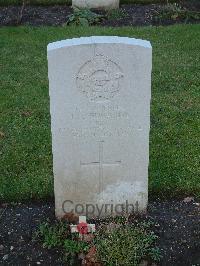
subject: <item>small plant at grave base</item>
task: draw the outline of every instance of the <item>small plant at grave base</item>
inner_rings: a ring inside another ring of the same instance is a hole
[[[185,20],[185,24],[189,19],[198,20],[200,20],[200,12],[192,11],[186,9],[180,6],[179,4],[175,3],[171,4],[169,3],[165,6],[164,6],[162,10],[157,12],[153,17],[155,21],[161,21],[164,19],[175,20],[173,21],[180,20]]]
[[[99,24],[105,17],[102,15],[97,14],[89,9],[83,8],[85,9],[79,9],[75,7],[74,10],[73,14],[69,15],[67,21],[66,25],[74,25],[87,26]]]
[[[128,223],[128,218],[119,216],[106,219],[99,226],[99,228],[96,234],[84,234],[84,237],[80,239],[80,233],[75,233],[71,234],[69,224],[65,222],[56,222],[53,226],[48,222],[42,223],[39,227],[39,229],[36,233],[35,237],[40,238],[43,243],[43,247],[50,249],[51,248],[58,248],[63,256],[63,260],[69,265],[78,265],[81,258],[86,262],[90,263],[94,260],[105,265],[130,265],[137,266],[142,260],[159,261],[161,257],[159,249],[155,245],[156,236],[150,229],[151,223],[150,221],[138,222],[136,219],[133,225]],[[91,238],[84,238],[88,235]]]
[[[43,247],[50,249],[50,248],[59,247],[63,246],[64,241],[66,238],[68,233],[66,227],[67,229],[66,224],[62,223],[64,222],[59,222],[54,225],[50,225],[49,222],[45,222],[41,224],[40,223],[39,229],[36,233],[35,235],[36,239],[37,237],[41,238],[43,243]]]
[[[88,243],[81,241],[74,240],[70,239],[66,239],[64,242],[64,248],[65,252],[64,259],[66,261],[71,265],[74,265],[75,261],[76,262],[78,255],[82,253],[82,254],[86,254],[90,247]]]
[[[108,11],[107,15],[107,19],[112,20],[117,20],[122,19],[127,17],[128,15],[125,10],[119,9],[114,9],[109,11]]]
[[[41,239],[44,248],[49,248],[47,249],[55,248],[59,248],[61,252],[63,255],[63,261],[65,261],[70,265],[76,265],[76,264],[78,260],[78,255],[83,253],[84,255],[89,249],[90,245],[88,242],[80,241],[78,234],[73,234],[72,236],[69,228],[69,224],[68,224],[64,222],[57,222],[53,225],[51,225],[48,221],[41,224],[40,225],[38,230],[35,234],[33,239]]]
[[[95,245],[97,250],[97,254],[98,260],[102,262],[105,265],[130,265],[137,266],[143,259],[154,261],[159,261],[161,258],[160,250],[155,246],[155,241],[157,237],[154,233],[150,231],[150,224],[146,222],[145,223],[133,224],[132,225],[128,224],[114,227],[112,230],[103,228],[97,233]]]
[[[161,257],[162,258],[160,250],[158,247],[153,247],[155,248],[151,248],[149,251],[149,254],[152,259],[152,260],[156,261],[160,261]]]

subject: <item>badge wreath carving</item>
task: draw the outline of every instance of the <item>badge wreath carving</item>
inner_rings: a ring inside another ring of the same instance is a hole
[[[80,69],[78,73],[76,78],[77,84],[78,89],[88,98],[93,101],[97,101],[108,100],[112,98],[119,93],[120,89],[120,84],[124,76],[122,71],[118,64],[112,61],[106,57],[101,55],[96,55],[93,59],[85,63]]]

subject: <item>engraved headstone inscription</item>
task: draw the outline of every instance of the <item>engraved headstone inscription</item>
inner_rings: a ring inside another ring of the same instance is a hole
[[[92,217],[114,215],[121,215],[125,212],[140,211],[145,211],[148,198],[148,172],[149,150],[150,110],[151,86],[152,51],[151,44],[147,41],[123,37],[105,37],[91,37],[72,39],[50,43],[48,47],[48,70],[50,94],[51,127],[52,137],[54,183],[56,214],[59,219],[67,213],[72,212],[78,215],[85,215]]]

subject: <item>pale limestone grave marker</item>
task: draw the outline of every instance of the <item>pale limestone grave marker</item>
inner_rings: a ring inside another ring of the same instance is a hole
[[[115,9],[119,8],[119,0],[72,0],[72,6],[75,7],[81,8],[96,9]]]
[[[48,58],[50,97],[51,121],[53,152],[54,183],[56,210],[57,217],[62,217],[65,213],[74,212],[79,215],[96,216],[105,216],[115,214],[130,213],[136,206],[139,211],[145,211],[148,198],[148,178],[149,144],[150,114],[151,82],[152,49],[149,42],[132,38],[120,37],[88,37],[57,42],[48,45]]]

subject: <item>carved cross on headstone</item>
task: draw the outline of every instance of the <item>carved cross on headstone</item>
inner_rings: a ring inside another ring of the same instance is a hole
[[[104,150],[103,152],[104,145],[103,147],[104,141],[99,141],[99,156],[98,161],[88,162],[82,162],[82,161],[80,162],[81,166],[93,166],[98,165],[99,167],[99,190],[101,193],[103,186],[103,180],[104,174],[103,172],[104,166],[109,165],[117,165],[121,164],[121,161],[105,162],[104,159]]]

